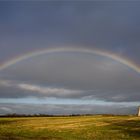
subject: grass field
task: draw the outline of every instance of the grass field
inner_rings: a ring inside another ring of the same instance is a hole
[[[96,116],[89,116],[67,117],[39,117],[7,118],[0,118],[0,140],[31,140],[29,139],[38,140],[140,140],[140,119],[139,117],[131,116],[106,116],[98,115]]]

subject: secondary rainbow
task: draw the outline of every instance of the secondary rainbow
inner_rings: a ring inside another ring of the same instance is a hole
[[[38,50],[33,51],[22,55],[14,58],[11,60],[5,62],[0,65],[0,71],[1,71],[21,61],[37,56],[46,54],[47,56],[47,54],[63,52],[76,52],[83,53],[94,54],[110,58],[111,59],[119,62],[127,66],[138,73],[140,73],[140,66],[137,65],[133,62],[125,58],[120,57],[120,56],[109,52],[96,49],[92,49],[80,48],[64,47],[66,48],[63,47],[59,48],[50,48]]]

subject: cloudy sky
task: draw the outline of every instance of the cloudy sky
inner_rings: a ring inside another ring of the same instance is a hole
[[[114,59],[94,53],[87,53],[81,50],[86,49],[92,52],[95,50],[99,50],[101,52],[108,52],[108,54],[113,54],[119,58],[126,60],[138,68],[140,67],[140,2],[136,1],[77,1],[73,2],[67,1],[21,1],[17,2],[11,1],[0,1],[0,67],[4,64],[14,59],[25,55],[30,52],[37,52],[37,50],[58,49],[63,47],[64,50],[73,48],[73,51],[64,51],[45,53],[19,61],[18,62],[3,69],[0,68],[0,114],[15,113],[24,113],[31,114],[35,113],[58,114],[87,113],[97,113],[95,114],[106,113],[127,114],[136,113],[137,108],[140,104],[140,73],[128,65],[126,65]],[[79,51],[74,51],[75,49]]]

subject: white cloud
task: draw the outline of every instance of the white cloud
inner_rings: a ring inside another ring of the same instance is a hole
[[[7,112],[10,112],[8,113],[12,112],[12,109],[11,108],[2,106],[1,108],[0,106],[0,110]]]
[[[23,83],[24,84],[20,83],[22,84],[17,84],[17,87],[23,90],[31,91],[36,92],[43,94],[47,94],[45,95],[51,94],[53,95],[56,94],[54,95],[59,94],[66,96],[64,95],[70,95],[79,93],[84,92],[79,90],[74,90],[62,88],[47,87],[38,86],[40,85],[25,84]]]
[[[70,96],[75,94],[79,94],[78,95],[84,92],[85,91],[79,90],[68,89],[64,88],[48,87],[37,85],[24,83],[22,82],[13,81],[5,80],[1,80],[0,83],[0,85],[7,87],[13,87],[20,90],[31,92],[33,92],[45,95],[52,96],[52,97],[55,96],[59,96],[57,97],[62,96],[60,97]]]

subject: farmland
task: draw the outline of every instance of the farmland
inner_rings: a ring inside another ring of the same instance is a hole
[[[110,116],[97,115],[93,116],[84,116],[62,117],[28,117],[0,118],[0,140],[32,140],[30,139],[37,140],[139,140],[140,138],[140,118],[135,116]]]

